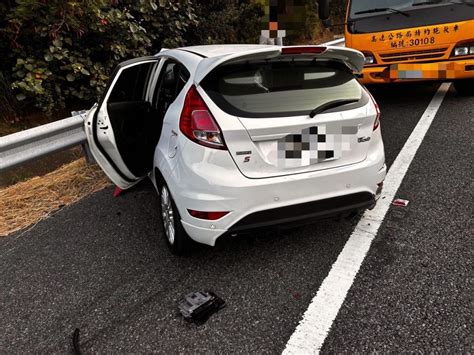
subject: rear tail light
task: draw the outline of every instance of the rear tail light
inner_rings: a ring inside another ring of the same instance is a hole
[[[228,211],[210,212],[192,210],[188,209],[188,213],[192,216],[199,219],[210,220],[217,220],[221,218],[229,213]]]
[[[376,111],[376,117],[373,125],[373,129],[374,131],[379,127],[380,123],[380,110],[378,105],[374,98],[367,88],[364,86],[362,86],[367,94],[368,94],[373,104]]]
[[[189,90],[186,96],[180,119],[180,130],[186,137],[198,144],[208,147],[217,149],[226,150],[227,148],[224,141],[222,133],[217,123],[210,112],[207,106],[198,92],[194,84]]]
[[[283,47],[281,51],[282,55],[301,54],[314,54],[323,53],[326,49],[326,47],[320,46],[302,46],[298,47]]]

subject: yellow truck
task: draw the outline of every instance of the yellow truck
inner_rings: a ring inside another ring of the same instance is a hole
[[[474,0],[348,0],[344,29],[346,46],[359,50],[365,54],[365,65],[360,80],[365,84],[430,80],[446,80],[453,81],[455,87],[461,94],[474,94]],[[328,12],[329,1],[321,0],[319,4],[321,13]]]

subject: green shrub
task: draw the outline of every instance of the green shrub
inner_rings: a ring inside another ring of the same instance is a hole
[[[15,100],[12,94],[11,89],[11,85],[9,81],[4,76],[0,71],[0,119],[10,123],[13,123],[18,120],[18,116],[15,109]]]
[[[250,43],[254,44],[258,43],[264,11],[262,6],[249,0],[198,0],[196,3],[196,14],[198,21],[194,26],[190,26],[187,36],[187,44],[212,44],[235,43]]]
[[[151,54],[157,51],[163,45],[177,46],[184,43],[183,35],[189,25],[194,22],[194,13],[189,1],[155,0],[86,0],[82,1],[44,0],[18,0],[8,13],[1,34],[9,43],[11,49],[7,55],[2,71],[12,67],[12,84],[17,100],[47,110],[62,107],[72,101],[92,102],[103,91],[109,75],[118,62],[134,57]]]

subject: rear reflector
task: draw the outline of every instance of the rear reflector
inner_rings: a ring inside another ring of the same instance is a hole
[[[281,50],[282,55],[301,54],[314,54],[323,53],[326,49],[326,47],[316,46],[303,46],[299,47],[286,47],[282,48],[282,52]]]
[[[199,219],[210,220],[217,220],[226,215],[230,212],[226,212],[222,211],[218,212],[212,212],[200,211],[192,210],[188,209],[188,213],[192,216]]]

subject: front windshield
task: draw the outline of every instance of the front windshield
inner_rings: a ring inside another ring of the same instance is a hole
[[[370,0],[354,0],[351,2],[350,13],[350,18],[355,19],[370,16],[378,15],[386,13],[392,13],[398,11],[403,11],[403,12],[422,7],[427,7],[460,4],[474,4],[474,0],[376,0],[378,1]]]

